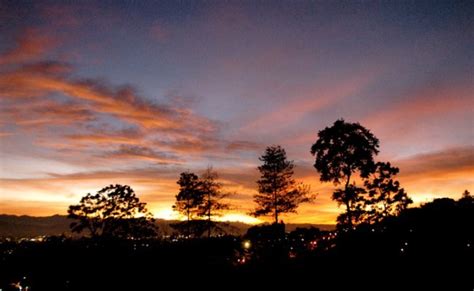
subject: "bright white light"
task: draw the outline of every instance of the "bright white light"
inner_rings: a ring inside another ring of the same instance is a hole
[[[170,206],[169,208],[165,208],[153,210],[154,217],[161,219],[173,220],[178,219],[180,218],[178,213],[172,210]]]
[[[249,249],[251,246],[251,242],[249,241],[245,241],[243,242],[243,246],[245,249]]]

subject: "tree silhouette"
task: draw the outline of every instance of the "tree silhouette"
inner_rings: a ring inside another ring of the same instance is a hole
[[[472,196],[470,192],[466,189],[462,194],[462,198],[468,199],[472,198]]]
[[[368,192],[368,196],[364,200],[364,207],[366,211],[364,214],[364,222],[372,223],[379,222],[383,219],[389,216],[397,215],[406,208],[412,201],[408,196],[404,189],[400,187],[399,181],[394,180],[391,178],[399,173],[399,169],[395,167],[392,167],[390,163],[378,162],[376,165],[375,171],[363,182]]]
[[[182,214],[186,216],[187,220],[185,224],[187,231],[186,235],[191,235],[191,229],[193,225],[192,220],[194,216],[198,215],[200,208],[204,201],[204,194],[202,190],[201,182],[196,174],[189,172],[184,172],[180,174],[180,177],[177,183],[180,187],[179,192],[176,196],[176,201],[173,206],[173,210],[177,211]],[[181,227],[183,225],[176,225],[177,227]]]
[[[267,215],[271,213],[274,217],[274,222],[278,224],[278,218],[280,213],[284,213],[295,212],[300,203],[313,201],[314,197],[309,196],[309,186],[301,183],[297,183],[293,177],[295,167],[293,161],[287,160],[286,152],[281,146],[271,146],[266,148],[265,153],[258,159],[264,163],[258,167],[262,177],[257,181],[259,193],[254,196],[254,200],[258,205],[252,214],[255,216]]]
[[[341,214],[337,217],[337,221],[338,225],[343,226],[350,226],[358,224],[362,219],[365,213],[364,206],[364,198],[363,194],[366,194],[367,192],[364,188],[358,187],[354,184],[349,184],[343,189],[337,189],[333,192],[332,199],[338,202],[339,205],[344,205],[349,206],[350,211]]]
[[[367,178],[373,172],[375,165],[373,156],[378,154],[379,140],[368,130],[358,123],[348,123],[341,119],[335,122],[331,127],[327,127],[318,133],[318,140],[311,146],[311,154],[316,156],[314,167],[320,174],[320,179],[323,183],[332,181],[336,186],[344,183],[344,188],[336,191],[332,198],[346,207],[346,213],[339,219],[340,223],[343,217],[347,227],[352,228],[360,207],[360,201],[359,197],[362,193],[355,183],[351,184],[351,178],[357,173],[363,178]]]
[[[79,220],[70,224],[72,232],[81,232],[86,229],[92,237],[102,237],[106,236],[111,237],[129,238],[130,237],[139,238],[156,236],[156,228],[152,214],[147,211],[145,202],[140,202],[133,189],[129,186],[116,184],[107,186],[99,191],[94,195],[89,193],[81,199],[79,204],[69,206],[68,213],[68,218]]]
[[[198,216],[202,217],[206,217],[207,221],[207,234],[209,238],[211,235],[211,230],[215,227],[215,223],[212,221],[212,217],[218,215],[220,211],[230,208],[228,204],[222,202],[222,198],[223,199],[229,195],[222,192],[222,183],[218,182],[218,174],[210,167],[202,174],[200,181],[200,187],[203,197],[203,201],[198,207]]]
[[[460,200],[459,199],[459,204],[467,206],[472,206],[474,203],[474,196],[472,196],[470,192],[466,189],[462,194],[462,196]]]

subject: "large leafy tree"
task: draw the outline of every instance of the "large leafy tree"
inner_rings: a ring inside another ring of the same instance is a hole
[[[404,189],[400,187],[400,182],[392,178],[399,173],[399,169],[396,167],[392,167],[390,163],[378,162],[375,169],[374,173],[370,174],[368,178],[364,182],[365,186],[368,191],[368,195],[364,200],[365,211],[364,216],[364,222],[372,223],[379,222],[383,219],[390,216],[399,215],[412,201],[408,196]]]
[[[131,237],[138,238],[156,236],[157,232],[152,215],[146,208],[146,203],[140,201],[133,190],[130,186],[117,184],[108,186],[93,194],[89,193],[81,199],[79,204],[69,206],[68,213],[68,217],[77,221],[71,224],[71,231],[79,233],[86,229],[92,237],[101,237],[105,236],[114,237],[127,238]]]
[[[176,197],[176,201],[172,209],[186,216],[186,223],[177,225],[175,226],[179,228],[183,228],[187,230],[187,235],[191,235],[191,229],[194,225],[193,220],[198,214],[200,210],[200,206],[204,203],[204,194],[202,190],[202,184],[199,178],[196,174],[189,172],[182,172],[177,183],[179,186],[179,191]]]
[[[213,216],[219,215],[224,210],[229,208],[229,204],[222,202],[223,199],[228,196],[228,193],[224,193],[222,190],[222,184],[218,180],[218,174],[210,166],[203,174],[200,179],[200,185],[203,196],[202,204],[198,208],[198,216],[206,218],[207,234],[210,238],[212,229],[216,227],[215,223],[212,220]]]
[[[278,223],[279,214],[285,213],[296,212],[297,207],[302,203],[309,202],[314,198],[309,195],[309,186],[305,185],[301,183],[297,183],[293,177],[295,167],[293,161],[288,160],[284,149],[280,146],[271,146],[266,148],[265,153],[258,159],[264,163],[258,167],[262,177],[257,181],[258,185],[258,193],[253,197],[258,207],[251,213],[255,216],[259,216],[271,214],[274,218],[274,222]]]
[[[331,126],[319,131],[317,141],[311,146],[311,154],[316,157],[314,166],[320,174],[320,180],[323,182],[332,182],[336,185],[344,184],[343,188],[336,191],[332,198],[346,207],[346,211],[338,220],[341,224],[351,228],[355,223],[360,212],[360,196],[364,193],[354,183],[356,174],[362,178],[367,178],[373,171],[375,166],[374,155],[378,155],[379,140],[367,129],[358,123],[349,123],[340,118]]]

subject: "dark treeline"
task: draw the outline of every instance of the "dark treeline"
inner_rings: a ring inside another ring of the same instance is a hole
[[[359,124],[337,120],[333,125],[320,131],[310,151],[315,158],[314,167],[322,182],[332,183],[335,187],[331,198],[345,210],[337,217],[337,230],[323,231],[316,228],[301,228],[287,233],[281,216],[287,213],[295,213],[300,203],[311,203],[317,198],[310,187],[293,179],[295,165],[287,156],[285,150],[277,145],[267,147],[260,159],[262,163],[258,168],[261,175],[257,181],[258,193],[254,198],[256,206],[251,215],[270,217],[273,223],[251,227],[244,236],[228,236],[214,219],[232,207],[225,199],[232,194],[225,191],[216,171],[210,168],[200,175],[187,171],[180,174],[178,181],[179,189],[173,209],[183,215],[184,220],[174,225],[175,235],[161,236],[145,203],[141,202],[131,187],[124,185],[110,185],[95,193],[84,196],[77,205],[71,205],[68,210],[72,231],[84,234],[82,238],[50,237],[41,242],[24,241],[20,242],[4,241],[0,244],[0,290],[70,290],[159,289],[171,282],[178,288],[191,287],[222,288],[220,280],[227,280],[226,284],[247,288],[251,284],[263,284],[267,289],[271,286],[310,284],[316,288],[328,284],[336,284],[336,289],[341,286],[383,290],[396,286],[402,287],[414,282],[427,286],[441,282],[472,290],[473,285],[472,274],[474,231],[474,197],[466,190],[459,200],[443,198],[415,207],[408,208],[412,201],[396,179],[399,169],[388,162],[375,160],[379,150],[379,140],[368,130]],[[379,285],[374,282],[390,282],[391,286]]]
[[[394,216],[377,223],[362,223],[352,231],[321,231],[316,228],[301,228],[286,234],[283,223],[251,227],[243,237],[225,236],[207,238],[129,239],[107,237],[74,239],[63,237],[51,237],[42,242],[24,242],[3,241],[0,245],[0,285],[3,290],[17,290],[10,284],[17,283],[35,290],[137,290],[141,288],[156,290],[169,283],[179,284],[180,288],[188,288],[208,284],[203,278],[210,277],[210,289],[216,289],[225,284],[243,288],[247,286],[293,286],[313,284],[315,289],[327,290],[328,284],[336,290],[343,287],[361,287],[374,290],[386,290],[396,287],[405,290],[413,284],[421,285],[427,288],[436,284],[449,284],[449,290],[471,290],[472,286],[474,199],[470,194],[458,200],[446,198],[437,199],[420,207],[409,208]],[[384,289],[380,282],[390,282]]]

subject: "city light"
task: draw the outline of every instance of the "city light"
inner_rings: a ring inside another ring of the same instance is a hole
[[[243,247],[246,249],[249,249],[251,246],[251,242],[247,240],[248,241],[244,241],[243,243]]]

